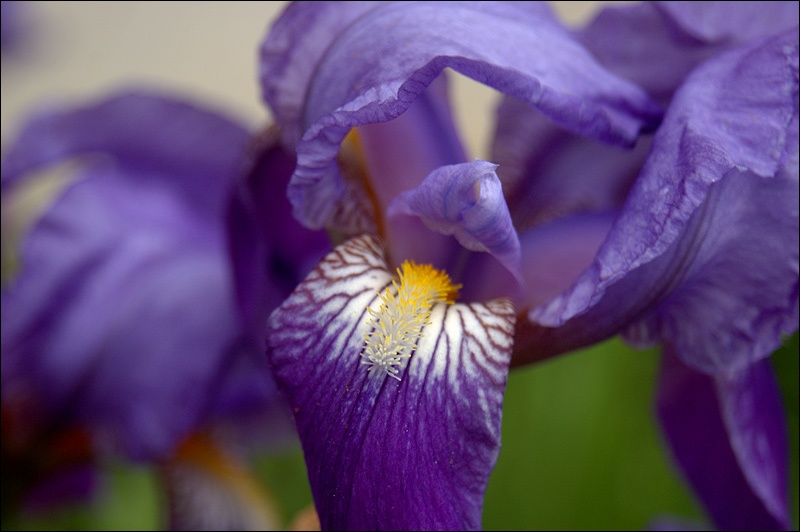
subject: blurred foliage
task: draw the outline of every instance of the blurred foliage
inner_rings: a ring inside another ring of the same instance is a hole
[[[665,517],[703,524],[703,513],[673,467],[652,414],[654,387],[658,366],[658,351],[635,351],[618,339],[532,367],[514,370],[509,379],[504,409],[502,452],[487,491],[484,519],[485,529],[645,529],[652,520]],[[163,528],[161,482],[153,470],[121,464],[112,464],[93,505],[64,509],[47,516],[20,516],[3,522],[3,529],[35,529],[110,530]],[[270,490],[287,524],[312,501],[301,452],[297,450],[256,460],[254,471]],[[786,401],[791,440],[792,470],[792,500],[797,524],[798,494],[798,337],[795,333],[773,357]]]

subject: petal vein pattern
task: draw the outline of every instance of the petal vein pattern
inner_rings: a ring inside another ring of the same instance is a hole
[[[290,401],[305,454],[311,486],[323,529],[480,529],[483,494],[499,453],[502,404],[512,347],[515,312],[511,303],[503,298],[483,303],[450,303],[452,291],[432,305],[419,337],[395,375],[387,371],[368,371],[362,363],[366,337],[374,332],[374,315],[381,313],[382,294],[395,293],[407,278],[396,281],[388,268],[383,247],[377,237],[366,235],[347,241],[328,255],[270,318],[267,353],[280,387]]]

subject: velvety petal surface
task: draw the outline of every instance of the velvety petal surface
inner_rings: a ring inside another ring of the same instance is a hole
[[[303,446],[312,490],[323,529],[480,529],[483,494],[499,451],[501,414],[515,317],[513,308],[507,299],[468,304],[436,303],[411,356],[393,379],[384,371],[369,371],[362,355],[371,325],[369,308],[377,312],[383,290],[394,285],[380,241],[371,235],[350,239],[330,253],[270,318],[267,353],[278,382],[291,404]]]
[[[657,402],[657,410],[662,427],[675,459],[700,498],[717,528],[725,530],[770,530],[791,528],[787,494],[788,482],[786,474],[788,462],[787,435],[781,397],[769,360],[762,360],[738,374],[714,378],[695,371],[683,364],[668,345],[663,356]]]
[[[473,162],[441,167],[430,174],[419,188],[400,194],[389,208],[388,215],[402,214],[419,216],[429,228],[442,234],[453,235],[463,247],[471,251],[491,253],[511,272],[519,279],[520,245],[507,208],[499,180],[495,172],[497,165],[481,160]]]
[[[638,88],[607,73],[553,18],[543,4],[450,2],[444,3],[388,3],[364,13],[342,30],[326,49],[324,59],[317,64],[309,84],[290,88],[305,95],[302,120],[305,133],[297,146],[298,165],[288,190],[298,218],[309,227],[321,227],[329,220],[343,188],[336,160],[340,142],[352,127],[390,120],[400,115],[446,66],[532,105],[568,129],[610,141],[630,143],[642,127],[652,126],[660,112]],[[283,54],[287,40],[268,37],[262,47],[262,79],[278,76],[286,69],[285,61],[274,61]],[[293,32],[314,36],[314,28],[288,15],[277,21],[275,32],[280,35]],[[285,91],[291,87],[275,81]],[[533,49],[547,53],[530,53]]]
[[[792,32],[722,55],[696,71],[679,92],[654,140],[651,154],[618,219],[589,269],[582,273],[571,288],[548,303],[533,310],[518,332],[519,350],[538,349],[535,357],[579,347],[624,330],[635,343],[671,342],[686,364],[705,372],[736,371],[770,354],[780,343],[781,335],[797,329],[798,269],[797,34]]]

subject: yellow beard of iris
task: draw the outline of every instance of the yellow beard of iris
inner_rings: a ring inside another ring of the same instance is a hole
[[[440,302],[453,303],[458,296],[458,291],[461,285],[454,285],[448,275],[429,264],[420,265],[406,260],[398,269],[399,283],[392,281],[396,294],[388,287],[381,295],[381,304],[378,310],[367,309],[371,317],[367,325],[370,330],[365,336],[365,347],[361,355],[364,359],[361,363],[369,366],[368,371],[382,371],[400,381],[399,372],[416,347],[417,342],[423,335],[423,328],[428,325],[433,305]]]

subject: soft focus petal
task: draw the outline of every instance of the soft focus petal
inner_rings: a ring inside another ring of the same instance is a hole
[[[779,37],[723,55],[697,71],[677,95],[655,139],[653,150],[621,214],[590,268],[581,275],[570,290],[528,314],[533,324],[526,324],[518,331],[519,349],[539,349],[538,356],[564,351],[613,335],[635,321],[637,326],[627,331],[629,338],[643,344],[669,340],[686,363],[703,371],[738,370],[774,351],[782,335],[797,328],[798,268],[797,37],[793,31]]]
[[[488,252],[497,258],[516,278],[520,280],[520,247],[516,232],[512,224],[495,169],[497,165],[484,161],[478,160],[474,162],[441,167],[429,175],[419,188],[400,194],[387,212],[389,217],[399,214],[419,216],[429,228],[442,234],[454,236],[465,249],[478,252]]]
[[[331,249],[327,235],[324,231],[311,231],[300,225],[293,217],[285,191],[295,164],[295,158],[278,144],[277,131],[270,129],[263,133],[250,148],[248,168],[242,173],[236,190],[231,199],[227,215],[229,244],[236,278],[237,300],[244,316],[249,323],[262,323],[271,311],[275,309],[323,256]]]
[[[168,493],[170,530],[279,530],[280,523],[275,506],[259,482],[236,457],[220,448],[212,439],[205,435],[194,435],[180,445],[176,454],[160,468]]]
[[[671,348],[667,346],[663,356],[657,403],[658,414],[665,435],[676,460],[718,527],[724,530],[769,530],[790,528],[787,491],[787,436],[781,399],[769,361],[761,361],[737,376],[713,378],[694,371],[681,362]]]
[[[114,432],[131,455],[138,458],[164,453],[197,419],[208,403],[206,398],[237,331],[228,270],[220,234],[215,242],[191,226],[192,215],[162,188],[133,182],[104,173],[86,178],[70,187],[30,233],[23,246],[21,274],[3,296],[3,400],[18,387],[31,387],[53,413],[72,404],[77,419]]]
[[[719,2],[689,2],[677,1],[655,3],[656,7],[664,11],[686,31],[698,39],[708,42],[723,41],[743,42],[782,32],[797,25],[800,12],[800,5],[796,2],[775,1],[763,2],[750,1],[733,3]]]
[[[796,2],[654,2],[631,5],[610,6],[601,11],[589,25],[578,33],[579,39],[605,67],[642,87],[661,103],[666,104],[676,89],[694,67],[722,51],[741,43],[776,34],[797,25],[798,7]]]
[[[483,495],[499,451],[502,401],[507,375],[515,311],[507,300],[501,299],[482,304],[436,304],[411,357],[395,380],[383,372],[370,372],[361,361],[370,315],[367,309],[377,310],[382,298],[377,295],[393,282],[380,244],[375,237],[365,236],[352,239],[333,250],[271,317],[267,353],[280,386],[290,400],[303,446],[312,490],[323,529],[475,529],[480,527]]]
[[[252,381],[231,382],[232,371],[247,365],[247,353],[253,353],[237,316],[224,231],[224,207],[248,140],[247,131],[223,116],[165,96],[140,91],[123,94],[83,108],[41,112],[23,131],[3,161],[3,195],[15,193],[5,185],[33,178],[42,167],[73,162],[77,177],[32,228],[22,246],[20,274],[2,294],[3,404],[35,399],[43,422],[77,423],[93,430],[97,445],[119,447],[135,459],[160,458],[213,410],[230,412],[231,405],[259,404],[263,409],[274,396],[265,365],[249,364],[252,374],[260,373],[265,381],[251,388]]]
[[[207,211],[209,217],[218,217],[225,205],[225,196],[231,181],[219,176],[232,176],[237,171],[249,137],[248,131],[224,116],[172,97],[159,95],[143,90],[134,90],[117,95],[99,103],[77,109],[52,106],[41,111],[28,122],[3,160],[2,181],[3,190],[39,169],[72,157],[109,155],[120,164],[137,171],[134,175],[139,179],[154,178],[188,200],[195,208]],[[171,174],[170,181],[160,178],[163,173]]]
[[[384,4],[366,13],[341,31],[327,49],[309,84],[290,88],[306,95],[303,117],[304,134],[297,147],[298,166],[290,186],[290,197],[300,220],[311,227],[322,227],[331,217],[333,206],[343,190],[336,162],[339,145],[351,127],[390,120],[401,114],[446,66],[529,103],[566,128],[602,139],[629,144],[643,126],[652,126],[660,112],[639,89],[608,74],[554,20],[544,6],[512,3],[446,3]],[[269,36],[262,47],[262,79],[279,77],[286,67],[283,61],[276,61],[289,41]],[[307,22],[288,15],[277,21],[276,35],[299,32],[309,36],[316,34]]]

